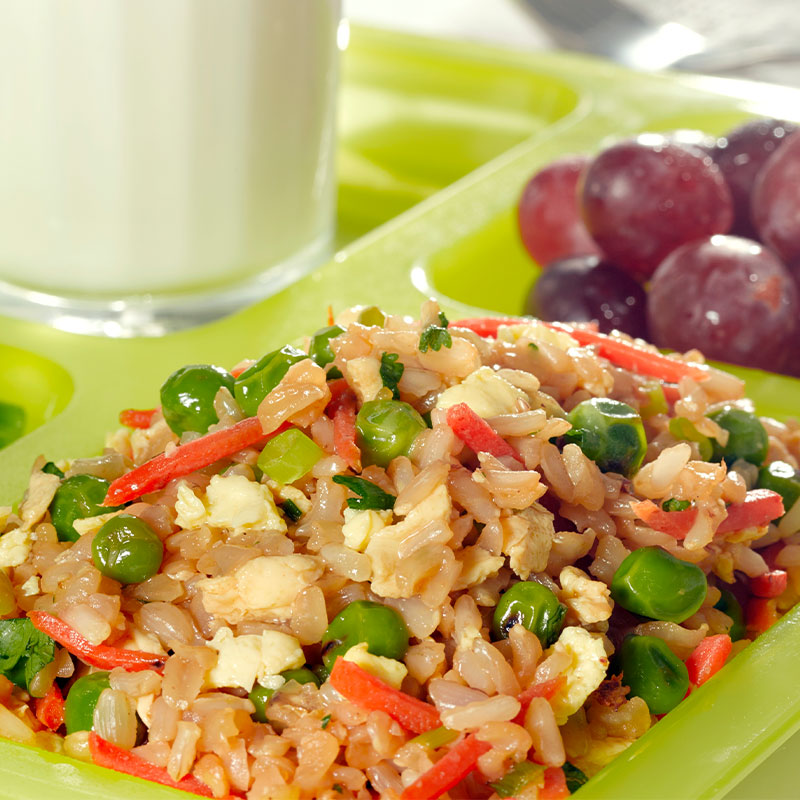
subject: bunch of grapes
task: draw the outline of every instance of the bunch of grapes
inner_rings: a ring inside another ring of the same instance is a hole
[[[646,134],[612,145],[593,157],[573,156],[556,161],[535,174],[526,185],[518,206],[519,229],[526,249],[545,269],[528,296],[525,311],[546,320],[595,321],[601,331],[619,330],[675,350],[700,349],[710,358],[800,376],[800,215],[800,132],[788,121],[769,119],[750,121],[717,140],[692,132],[680,131],[670,135]]]

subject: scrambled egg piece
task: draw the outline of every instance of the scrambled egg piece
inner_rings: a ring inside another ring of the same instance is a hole
[[[218,662],[209,674],[209,686],[214,687],[239,687],[250,692],[256,680],[262,685],[275,684],[273,678],[280,677],[281,671],[302,667],[305,662],[305,656],[296,638],[278,631],[263,631],[261,635],[252,634],[235,636],[230,628],[224,627],[217,631],[208,646],[218,652]],[[280,688],[270,685],[269,688]]]
[[[363,552],[373,534],[391,524],[393,517],[392,510],[362,510],[346,508],[344,512],[344,523],[342,530],[345,545],[352,549]]]
[[[571,626],[563,629],[559,638],[546,655],[556,652],[565,652],[571,657],[572,661],[565,671],[566,683],[552,698],[551,702],[558,724],[563,725],[569,716],[581,708],[591,693],[595,691],[605,677],[608,667],[608,660],[603,643],[601,634],[593,634],[580,627]]]
[[[215,475],[211,479],[205,493],[206,502],[196,495],[185,482],[180,484],[175,506],[177,514],[176,522],[181,528],[190,529],[206,524],[212,527],[230,529],[234,534],[253,529],[264,529],[285,533],[288,529],[286,523],[276,506],[272,493],[268,487],[240,475],[223,476]]]
[[[384,387],[383,381],[380,374],[380,362],[371,357],[358,357],[348,360],[345,364],[345,376],[349,385],[353,388],[362,403],[374,400]]]
[[[553,330],[537,320],[531,320],[524,323],[499,327],[497,335],[498,340],[513,343],[522,338],[526,338],[535,342],[543,342],[554,346],[566,351],[573,347],[579,346],[578,341],[564,331]]]
[[[585,773],[588,777],[592,777],[631,745],[634,741],[615,737],[609,737],[599,740],[592,738],[585,753],[579,756],[571,758],[571,762]]]
[[[562,588],[560,599],[569,608],[574,612],[581,624],[591,624],[607,620],[611,615],[613,608],[613,602],[610,598],[610,591],[607,585],[601,581],[593,580],[583,571],[571,566],[566,566],[561,570],[559,578]]]
[[[461,650],[468,651],[472,649],[473,644],[475,641],[483,638],[480,629],[473,625],[466,625],[460,632],[456,644],[457,648]]]
[[[25,596],[31,596],[39,594],[40,590],[39,576],[33,575],[24,582],[20,587],[21,593]]]
[[[508,517],[500,518],[503,532],[503,543],[502,552],[509,557],[509,566],[521,579],[527,579],[531,573],[540,572],[546,568],[555,533],[553,515],[543,507],[534,505]]]
[[[440,394],[436,404],[436,409],[445,409],[460,403],[465,403],[477,414],[483,418],[487,418],[516,412],[519,399],[528,404],[528,395],[487,366],[482,366],[465,378],[463,382],[447,389]]]
[[[196,584],[201,591],[203,606],[208,613],[218,615],[228,623],[236,624],[245,619],[285,619],[290,618],[293,600],[300,591],[317,580],[323,572],[323,565],[313,556],[295,554],[284,556],[259,556],[241,565],[228,575],[200,580]]]
[[[29,485],[19,509],[19,515],[25,528],[32,529],[44,516],[60,484],[59,476],[37,471],[32,473]]]
[[[24,563],[30,553],[32,546],[31,532],[24,528],[18,528],[10,531],[0,536],[0,568],[17,567]]]
[[[370,558],[373,570],[372,591],[380,596],[395,598],[412,596],[415,587],[404,585],[398,577],[398,567],[400,563],[399,548],[405,538],[417,532],[426,525],[436,520],[448,526],[452,505],[446,485],[440,484],[420,503],[409,511],[405,518],[399,522],[381,529],[372,535],[365,551]],[[435,568],[439,565],[431,565]]]
[[[101,515],[74,520],[73,525],[76,531],[80,536],[97,531],[110,519],[124,512],[123,510]]]
[[[308,512],[311,508],[312,504],[308,497],[299,489],[289,484],[282,485],[269,479],[266,484],[278,500],[283,501],[289,500],[293,502],[303,514]]]
[[[400,661],[386,657],[374,655],[368,651],[367,643],[362,642],[348,649],[342,658],[355,663],[363,669],[398,690],[408,672],[407,667]]]
[[[454,591],[462,590],[482,583],[486,578],[496,575],[504,563],[504,558],[500,556],[492,556],[490,552],[478,546],[471,546],[463,549],[459,555],[462,568],[454,587]]]

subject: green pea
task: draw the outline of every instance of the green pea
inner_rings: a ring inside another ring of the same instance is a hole
[[[344,333],[344,329],[337,325],[332,325],[319,330],[312,336],[309,347],[309,355],[316,364],[324,368],[334,360],[334,354],[330,345],[330,340]],[[341,372],[337,367],[332,367],[327,374],[328,379],[333,379],[343,377]]]
[[[492,633],[495,639],[507,638],[512,627],[517,624],[521,624],[528,630],[537,635],[543,647],[548,647],[557,639],[562,629],[567,609],[549,588],[535,581],[520,581],[509,588],[500,598],[494,612],[492,624]]]
[[[615,472],[630,477],[638,471],[647,449],[646,437],[640,416],[633,408],[626,404],[609,398],[593,398],[579,403],[567,416],[573,428],[564,435],[565,443],[576,443],[588,458],[596,462],[603,472]]]
[[[744,638],[746,634],[746,626],[742,607],[735,595],[729,589],[722,588],[720,600],[713,607],[723,612],[733,620],[733,624],[729,632],[730,637],[734,641]]]
[[[349,604],[331,621],[321,640],[323,659],[326,669],[331,670],[337,657],[346,653],[350,648],[363,642],[367,644],[367,650],[374,655],[395,659],[402,659],[408,649],[409,633],[404,621],[398,612],[390,607],[371,601],[359,600]]]
[[[648,636],[629,635],[623,640],[620,657],[623,684],[629,687],[631,695],[640,697],[645,701],[652,714],[664,714],[678,705],[685,696],[689,686],[688,672],[684,663],[672,652],[664,641],[656,637]]]
[[[723,458],[729,466],[738,459],[742,459],[759,466],[763,463],[766,457],[768,446],[768,437],[765,429],[755,414],[731,405],[727,405],[707,416],[729,432],[727,444],[723,447],[716,440],[712,440],[714,447],[713,459],[718,461]]]
[[[266,710],[267,706],[277,690],[270,689],[256,684],[248,696],[255,707],[255,711],[251,716],[258,722],[267,723]],[[321,685],[320,680],[309,668],[303,668],[286,670],[280,674],[287,682],[294,681],[299,684],[313,683],[318,687]]]
[[[613,576],[611,587],[611,595],[614,601],[629,611],[653,619],[681,623],[698,611],[707,593],[707,579],[700,567],[677,558],[660,547],[651,546],[634,550],[622,562]]]
[[[0,448],[4,447],[22,436],[24,432],[26,420],[26,415],[25,411],[21,406],[11,403],[0,401]]]
[[[92,540],[92,559],[98,570],[104,575],[125,584],[139,583],[151,577],[158,572],[163,558],[163,545],[161,540],[148,524],[135,516],[123,514],[106,521]]]
[[[270,352],[236,378],[234,385],[234,396],[246,415],[253,416],[257,415],[258,407],[265,397],[277,386],[288,371],[291,365],[309,357],[306,353],[290,345],[286,345],[280,349]]]
[[[79,731],[92,731],[94,711],[100,695],[105,689],[110,688],[109,673],[104,671],[91,673],[80,678],[73,683],[66,697],[64,708],[64,719],[67,733],[69,734]]]
[[[56,491],[50,506],[51,517],[60,541],[77,541],[80,537],[73,524],[75,520],[96,516],[119,510],[124,506],[109,507],[102,505],[110,485],[108,481],[91,475],[81,474],[72,476],[64,480]]]
[[[188,431],[205,434],[211,425],[218,422],[218,416],[214,408],[214,399],[220,389],[224,387],[233,393],[234,379],[225,369],[211,365],[190,365],[181,368],[172,373],[163,384],[160,391],[162,410],[164,418],[171,430],[179,436]]]
[[[281,673],[282,676],[287,682],[294,681],[299,684],[314,683],[318,688],[321,684],[317,676],[309,669],[304,667],[302,668],[286,670]]]
[[[395,458],[402,455],[407,456],[415,439],[419,433],[427,428],[424,419],[407,403],[395,400],[373,400],[363,404],[356,417],[357,438],[365,463],[386,467]]]
[[[263,723],[267,723],[266,709],[276,690],[261,686],[260,684],[256,684],[253,688],[248,697],[255,707],[255,712],[251,715],[254,720]]]
[[[775,461],[767,465],[760,467],[758,477],[757,488],[769,489],[780,494],[783,500],[784,509],[788,512],[800,497],[800,473],[791,465],[782,461]]]

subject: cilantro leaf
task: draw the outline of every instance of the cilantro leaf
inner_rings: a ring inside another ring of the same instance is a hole
[[[662,503],[662,509],[668,512],[687,510],[691,504],[688,500],[679,500],[675,498],[669,498]]]
[[[361,510],[385,510],[394,508],[396,497],[384,491],[373,483],[365,479],[353,476],[335,475],[332,482],[343,485],[359,496],[358,498],[348,498],[347,503],[349,508]]]
[[[427,326],[422,332],[420,337],[419,346],[420,352],[427,352],[429,348],[437,352],[443,347],[452,348],[452,338],[447,329],[449,322],[443,312],[439,312],[439,325],[433,324]]]
[[[0,620],[0,673],[21,688],[28,689],[34,676],[55,658],[55,643],[53,639],[37,630],[29,619],[25,618]]]
[[[398,383],[404,372],[404,365],[398,361],[399,357],[398,353],[392,353],[384,352],[381,357],[380,376],[384,386],[392,391],[393,399],[399,399]]]

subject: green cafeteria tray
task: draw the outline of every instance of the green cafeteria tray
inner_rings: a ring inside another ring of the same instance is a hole
[[[230,365],[301,337],[326,323],[327,308],[376,303],[394,312],[415,314],[425,296],[436,296],[452,320],[485,309],[516,314],[537,271],[519,245],[514,228],[514,204],[525,179],[537,168],[562,153],[595,150],[603,140],[644,130],[696,128],[719,133],[751,114],[800,117],[800,93],[793,90],[711,78],[641,75],[585,57],[554,53],[526,53],[355,28],[344,60],[340,134],[339,243],[346,246],[325,266],[281,292],[227,319],[158,339],[106,339],[78,336],[24,321],[0,318],[0,398],[25,404],[31,429],[20,440],[0,452],[0,505],[20,498],[32,460],[42,452],[52,459],[94,454],[102,447],[104,431],[114,429],[120,408],[153,406],[162,380],[177,366],[198,361]],[[800,655],[800,613],[796,609],[579,791],[580,799],[654,800],[658,798],[788,798],[800,795],[794,777],[800,746],[800,698],[794,678]],[[0,741],[0,797],[18,800],[159,799],[186,795],[14,743]],[[785,418],[800,408],[800,384],[790,379],[739,369],[762,413]]]

